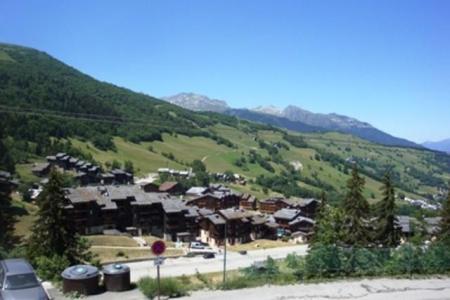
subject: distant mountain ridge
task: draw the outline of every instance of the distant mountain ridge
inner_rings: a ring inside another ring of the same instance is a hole
[[[434,150],[450,153],[450,138],[440,141],[433,142],[431,141],[427,141],[421,145],[429,149]]]
[[[211,99],[206,96],[192,93],[181,93],[174,96],[161,98],[172,103],[194,111],[211,111],[239,117],[247,120],[254,121],[292,130],[302,132],[335,131],[351,134],[369,141],[390,146],[398,146],[418,148],[422,148],[422,146],[408,140],[396,137],[382,131],[365,122],[360,121],[354,118],[333,113],[327,114],[314,113],[293,105],[290,105],[283,109],[273,106],[261,106],[251,109],[240,109],[230,108],[226,102],[222,100]]]
[[[180,93],[173,96],[167,97],[162,97],[161,99],[168,101],[168,102],[179,106],[188,109],[195,111],[203,111],[220,112],[218,113],[224,112],[230,108],[226,102],[222,100],[208,98],[207,96],[197,94],[193,93]]]

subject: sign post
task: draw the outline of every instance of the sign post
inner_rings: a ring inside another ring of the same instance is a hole
[[[158,298],[156,299],[160,300],[160,294],[161,290],[160,281],[160,265],[162,265],[164,260],[164,256],[160,256],[165,252],[166,248],[164,241],[159,240],[157,241],[156,241],[152,244],[151,249],[152,253],[157,256],[154,263],[157,268],[157,276],[158,294],[157,292]]]

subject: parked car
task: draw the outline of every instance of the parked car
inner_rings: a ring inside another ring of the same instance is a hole
[[[215,258],[215,254],[213,253],[207,253],[203,255],[203,258],[206,259],[210,259]]]
[[[47,293],[36,276],[35,272],[30,264],[25,259],[9,259],[0,261],[0,299],[5,300],[48,300],[50,299]]]

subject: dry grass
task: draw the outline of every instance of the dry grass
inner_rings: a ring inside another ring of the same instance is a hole
[[[149,246],[151,246],[155,241],[162,240],[161,238],[154,236],[142,236],[141,238],[146,241]],[[168,241],[164,241],[166,245],[166,247],[175,247],[175,244],[172,242]]]
[[[292,246],[293,244],[288,242],[284,242],[279,240],[273,240],[259,239],[261,240],[256,240],[249,243],[242,244],[238,245],[235,245],[227,247],[228,250],[233,251],[248,251],[252,250],[265,249],[283,247]]]
[[[91,248],[91,251],[95,254],[97,254],[100,261],[102,263],[118,261],[124,261],[138,259],[149,259],[154,257],[150,249],[145,248],[145,249],[140,248],[132,249],[126,249],[104,248]],[[184,254],[182,250],[174,249],[167,249],[163,256],[181,256]]]
[[[86,237],[92,244],[92,246],[101,246],[122,247],[138,247],[139,245],[132,238],[125,236],[118,236],[98,235],[91,235]]]

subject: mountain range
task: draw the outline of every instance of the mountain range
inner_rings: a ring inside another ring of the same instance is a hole
[[[10,168],[28,185],[39,179],[29,176],[30,165],[58,152],[64,152],[102,166],[106,169],[116,160],[120,163],[132,162],[136,176],[146,176],[162,167],[184,170],[190,167],[194,159],[203,161],[208,171],[213,173],[229,171],[241,175],[249,180],[247,185],[231,185],[239,192],[252,194],[261,199],[278,193],[300,197],[316,197],[325,189],[330,201],[339,201],[345,192],[350,168],[355,160],[361,166],[360,172],[368,179],[364,191],[366,197],[376,198],[381,197],[380,189],[386,168],[392,168],[396,187],[402,192],[413,197],[432,197],[432,193],[445,184],[450,175],[450,156],[440,152],[429,151],[424,148],[418,149],[385,146],[368,142],[347,134],[336,133],[315,125],[305,117],[305,123],[291,120],[281,115],[264,113],[253,110],[229,108],[223,101],[208,102],[208,97],[196,97],[197,110],[204,110],[204,102],[220,104],[222,113],[200,112],[189,110],[153,97],[98,80],[71,67],[43,52],[30,48],[0,43],[0,134],[10,156]],[[356,121],[331,116],[332,122],[351,123]],[[182,98],[185,106],[190,103],[188,96]],[[358,130],[367,130],[367,125],[360,124]],[[308,134],[298,134],[292,131],[315,132]],[[242,119],[255,119],[260,123],[248,121]],[[279,127],[291,128],[290,133]]]
[[[211,111],[239,117],[248,120],[267,124],[291,130],[302,132],[313,132],[334,131],[351,134],[369,141],[390,146],[398,146],[420,148],[423,146],[402,138],[395,137],[374,127],[368,123],[360,121],[354,118],[333,113],[328,114],[314,113],[293,105],[289,105],[283,109],[273,106],[261,106],[251,109],[242,109],[230,108],[226,102],[222,100],[211,99],[206,96],[192,93],[180,93],[176,95],[168,97],[163,97],[164,100],[187,109],[198,111]]]
[[[450,138],[444,140],[435,142],[429,141],[426,142],[421,145],[427,148],[433,150],[440,151],[450,153]]]

